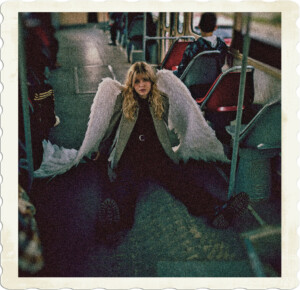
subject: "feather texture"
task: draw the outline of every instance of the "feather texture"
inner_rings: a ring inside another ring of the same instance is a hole
[[[96,145],[101,141],[109,125],[110,120],[112,116],[113,111],[116,100],[121,91],[122,85],[117,81],[109,78],[105,78],[100,84],[91,107],[91,111],[89,119],[88,126],[83,142],[80,148],[77,156],[74,162],[78,164],[82,158],[93,150]]]
[[[169,127],[171,131],[173,128],[178,135],[180,140],[180,144],[176,152],[181,160],[186,161],[191,158],[198,160],[211,161],[219,160],[227,162],[228,160],[224,153],[223,147],[219,140],[216,138],[215,133],[205,120],[199,107],[192,97],[186,86],[170,71],[162,70],[157,73],[158,81],[158,88],[169,97]],[[78,164],[84,156],[88,155],[101,141],[108,127],[114,108],[117,97],[122,89],[122,85],[117,81],[105,77],[99,85],[92,105],[87,128],[83,142],[79,150],[72,149],[68,149],[54,145],[46,141],[43,142],[44,150],[43,161],[40,168],[34,172],[35,177],[42,177],[53,176],[64,173],[74,166]]]
[[[122,85],[117,81],[105,77],[99,85],[92,105],[87,128],[84,139],[80,148],[78,151],[74,149],[68,149],[54,145],[46,141],[43,142],[44,154],[42,163],[39,169],[34,172],[34,177],[43,177],[59,175],[64,173],[74,166],[78,164],[83,157],[89,154],[102,139],[108,127],[117,97],[121,91]]]
[[[174,129],[180,140],[180,144],[177,149],[176,152],[181,160],[186,161],[191,158],[196,160],[213,161],[219,160],[225,162],[229,161],[225,155],[223,146],[219,140],[217,139],[214,131],[208,124],[204,118],[201,110],[196,102],[192,97],[188,89],[183,82],[170,71],[166,70],[161,70],[157,72],[158,81],[157,84],[159,89],[169,97],[169,119],[168,121],[170,130]]]

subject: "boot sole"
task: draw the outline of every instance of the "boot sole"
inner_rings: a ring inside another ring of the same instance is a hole
[[[117,204],[113,199],[108,198],[102,202],[100,206],[99,218],[100,220],[101,225],[106,229],[108,229],[116,225],[120,222],[120,215],[119,208]]]
[[[225,229],[229,227],[235,219],[241,215],[247,208],[249,203],[249,197],[246,193],[242,192],[241,192],[230,200],[228,202],[228,206],[214,218],[212,222],[212,226],[219,229]]]

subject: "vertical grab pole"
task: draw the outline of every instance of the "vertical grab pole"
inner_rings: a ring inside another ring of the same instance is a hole
[[[238,104],[236,118],[236,125],[234,137],[232,158],[231,165],[229,185],[228,194],[228,200],[232,196],[235,186],[236,169],[237,163],[239,143],[239,139],[241,123],[242,115],[242,108],[244,100],[244,95],[246,75],[247,65],[247,59],[249,51],[250,42],[250,38],[249,34],[250,26],[251,14],[247,12],[247,20],[246,25],[247,23],[246,33],[244,37],[243,48],[242,67],[240,81],[239,89]]]
[[[31,131],[30,124],[29,109],[28,94],[27,83],[26,62],[25,58],[24,35],[23,27],[21,17],[23,17],[19,14],[18,24],[19,32],[19,47],[18,45],[19,53],[19,77],[22,100],[23,119],[24,123],[25,141],[26,155],[28,166],[29,179],[28,187],[30,190],[33,180],[33,157],[32,152]]]
[[[250,262],[252,268],[254,273],[255,273],[256,277],[266,277],[263,266],[254,248],[252,243],[249,238],[245,238],[244,241],[247,251],[247,252]]]
[[[125,38],[124,42],[125,40],[125,44],[126,46],[124,47],[127,47],[128,43],[128,28],[129,30],[128,23],[128,13],[125,13],[126,17],[125,18]]]
[[[146,31],[147,25],[146,27],[147,23],[147,14],[148,13],[144,12],[143,21],[144,19],[143,32],[143,59],[145,62],[146,58]]]

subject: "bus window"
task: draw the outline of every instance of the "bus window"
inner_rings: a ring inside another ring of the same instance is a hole
[[[159,12],[153,12],[151,13],[152,15],[153,21],[154,23],[158,23],[159,19]]]
[[[201,14],[202,13],[192,13],[192,22],[191,20],[192,30],[193,32],[200,35],[200,33],[201,35],[200,30],[198,26],[200,20]]]
[[[267,43],[276,47],[281,47],[281,13],[272,13],[269,12],[265,13],[252,13],[251,16],[251,22],[250,37]]]
[[[272,13],[251,13],[251,24],[250,35],[251,39],[249,51],[249,57],[269,65],[276,68],[280,70],[281,68],[281,13]],[[239,50],[242,51],[242,46]]]
[[[181,12],[176,15],[178,15],[177,20],[177,29],[178,33],[182,33],[183,31],[184,15],[184,14],[185,13]]]
[[[165,27],[167,27],[167,29],[170,25],[170,13],[166,13],[165,23]]]
[[[153,18],[153,19],[158,20],[159,16],[159,12],[153,12],[151,13]]]
[[[165,38],[164,43],[165,52],[167,52],[169,48],[169,41],[170,40],[166,39]],[[164,36],[167,37],[169,37],[169,32],[166,31]]]

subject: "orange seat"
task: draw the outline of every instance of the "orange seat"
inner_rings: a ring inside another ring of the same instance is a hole
[[[183,54],[188,44],[189,44],[193,41],[180,41],[180,38],[173,43],[173,44],[168,51],[164,59],[161,64],[161,69],[173,70],[172,69],[172,67],[175,67],[179,65],[181,61]]]

